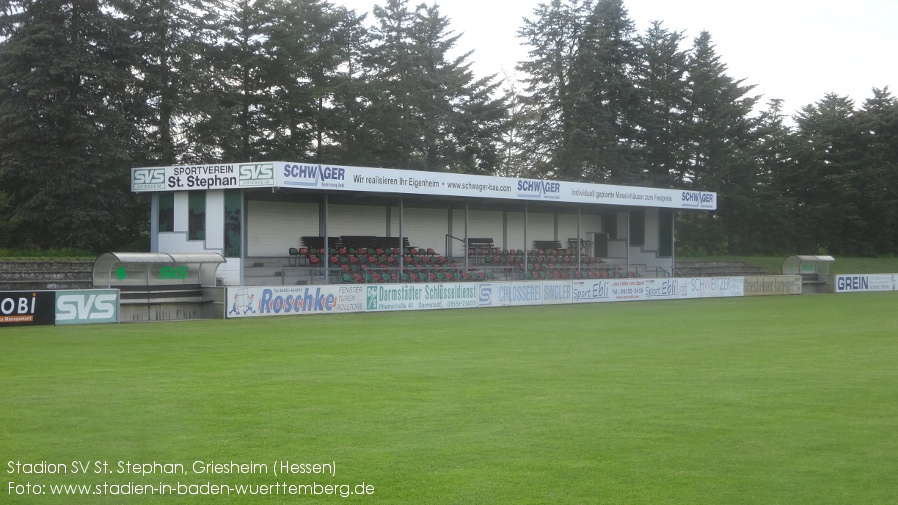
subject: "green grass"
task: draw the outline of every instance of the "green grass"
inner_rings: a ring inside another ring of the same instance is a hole
[[[374,496],[330,497],[36,497],[9,496],[6,482],[0,494],[3,503],[264,503],[325,502],[422,504],[520,503],[695,504],[846,504],[894,502],[898,481],[898,293],[730,299],[296,317],[205,322],[6,329],[0,332],[0,452],[7,482],[100,484],[106,482],[261,484],[276,482],[374,485]],[[7,462],[70,462],[74,460],[107,461],[112,471],[120,461],[192,464],[196,460],[222,462],[337,462],[336,476],[210,475],[12,475]]]

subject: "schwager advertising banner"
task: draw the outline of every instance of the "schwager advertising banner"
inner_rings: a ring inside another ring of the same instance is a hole
[[[53,325],[55,321],[55,293],[51,291],[0,291],[0,327],[11,326],[36,325]]]
[[[365,312],[365,286],[357,285],[340,285],[338,286],[293,286],[271,287],[228,287],[226,296],[227,308],[226,318],[235,318],[284,315]]]
[[[699,209],[714,210],[717,206],[717,194],[712,192],[582,183],[536,179],[472,175],[275,161],[244,163],[193,165],[131,168],[131,191],[136,192],[149,192],[274,187],[335,191],[381,192],[417,195],[447,195],[463,197],[606,204],[684,209]]]
[[[717,193],[710,192],[566,182],[562,181],[484,176],[359,167],[276,162],[277,186],[282,187],[346,191],[383,192],[425,195],[443,195],[524,200],[538,200],[674,208],[689,208],[713,210],[717,207]]]
[[[863,275],[839,275],[835,276],[835,293],[861,292],[882,291],[892,291],[896,290],[896,278],[898,278],[898,274],[867,274]]]
[[[56,291],[55,302],[55,321],[56,325],[77,324],[113,323],[118,322],[119,308],[119,291],[114,289],[105,290],[70,290]]]

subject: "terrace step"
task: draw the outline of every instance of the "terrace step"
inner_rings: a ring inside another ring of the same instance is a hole
[[[44,290],[67,289],[88,289],[92,287],[92,277],[93,261],[41,261],[27,260],[19,261],[7,260],[0,262],[0,290]]]
[[[716,260],[682,260],[675,263],[675,276],[680,277],[710,277],[743,276],[773,275],[769,270],[740,261]]]

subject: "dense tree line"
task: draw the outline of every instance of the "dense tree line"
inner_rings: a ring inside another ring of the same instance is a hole
[[[898,101],[883,87],[859,107],[846,97],[828,95],[789,118],[778,100],[770,100],[761,113],[751,85],[731,77],[708,32],[690,41],[659,21],[638,33],[622,0],[552,0],[540,5],[519,29],[530,56],[518,66],[519,83],[472,74],[472,53],[459,51],[464,42],[435,5],[412,5],[406,0],[385,0],[370,13],[359,13],[323,0],[1,0],[0,5],[0,214],[0,247],[80,247],[98,251],[124,247],[146,234],[147,203],[129,193],[130,166],[284,159],[423,170],[555,178],[563,180],[703,189],[719,192],[719,209],[712,213],[678,213],[679,253],[783,254],[796,252],[872,255],[898,253]]]

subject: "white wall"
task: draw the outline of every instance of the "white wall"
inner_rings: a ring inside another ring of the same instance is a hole
[[[445,236],[448,231],[447,221],[448,217],[448,209],[442,208],[412,208],[405,206],[403,214],[403,227],[402,234],[409,238],[410,245],[417,247],[432,248],[440,254],[445,254]],[[399,233],[399,216],[398,207],[394,207],[392,213],[393,220],[392,227],[392,234],[397,237]]]
[[[246,257],[287,256],[289,247],[300,247],[300,236],[319,236],[318,204],[312,203],[303,203],[256,201],[246,201],[246,239],[247,245],[245,255]]]
[[[224,190],[208,190],[206,193],[206,210],[205,215],[206,237],[206,249],[224,250],[224,223],[225,205]]]
[[[386,207],[376,206],[357,205],[351,206],[330,204],[328,208],[328,235],[332,237],[347,235],[387,236],[387,214]],[[315,235],[323,235],[323,231]]]

